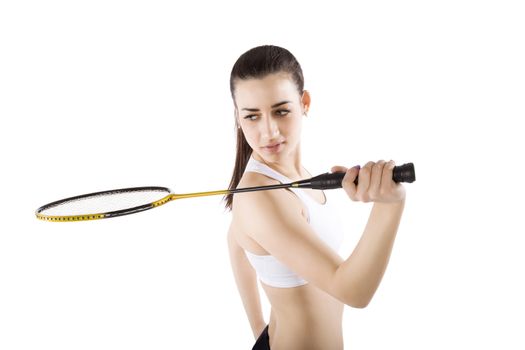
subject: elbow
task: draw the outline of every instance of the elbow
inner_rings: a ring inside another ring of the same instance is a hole
[[[367,307],[370,301],[371,300],[364,300],[366,301],[362,301],[351,304],[347,304],[350,306],[354,308],[362,309]]]
[[[363,308],[367,307],[370,301],[371,300],[365,299],[356,299],[352,298],[354,299],[348,299],[344,301],[345,304],[353,308],[363,309]]]
[[[341,301],[345,304],[353,308],[363,309],[364,308],[368,306],[372,298],[366,295],[359,295],[355,293],[348,293]]]
[[[360,281],[354,280],[348,280],[343,281],[340,279],[336,279],[334,286],[334,296],[337,296],[338,299],[345,304],[353,308],[357,308],[362,309],[368,306],[373,296],[373,295]]]

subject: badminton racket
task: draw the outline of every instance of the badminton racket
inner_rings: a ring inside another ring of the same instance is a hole
[[[60,222],[83,221],[103,219],[132,214],[155,208],[177,199],[207,196],[232,194],[265,190],[288,188],[304,188],[325,190],[341,188],[345,172],[336,172],[332,173],[326,173],[310,178],[289,183],[272,185],[193,193],[179,194],[173,193],[169,188],[156,186],[123,188],[80,195],[63,199],[46,204],[38,208],[35,213],[37,218],[45,221]],[[413,163],[407,163],[393,168],[393,182],[415,182],[415,172]],[[358,184],[357,179],[353,183]]]

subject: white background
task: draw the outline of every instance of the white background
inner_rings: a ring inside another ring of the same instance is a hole
[[[337,3],[230,2],[88,1],[3,1],[0,6],[1,221],[0,226],[0,349],[202,349],[207,348],[248,349],[255,343],[229,265],[226,236],[231,214],[224,211],[220,196],[179,200],[152,211],[126,217],[85,223],[46,223],[34,219],[34,210],[42,204],[76,194],[114,188],[149,185],[168,186],[178,193],[227,189],[235,153],[233,112],[229,89],[229,72],[238,55],[259,44],[274,44],[288,48],[301,62],[313,103],[303,130],[303,164],[313,174],[325,173],[334,165],[351,166],[381,159],[415,163],[418,181],[406,185],[407,202],[389,266],[374,299],[366,309],[344,309],[345,349],[523,349],[524,302],[523,207],[523,127],[525,87],[524,12],[517,1],[377,1]],[[338,203],[348,234],[340,254],[347,258],[364,230],[371,204],[350,202],[342,190],[331,190],[330,195]],[[266,321],[270,315],[266,297],[261,293]]]

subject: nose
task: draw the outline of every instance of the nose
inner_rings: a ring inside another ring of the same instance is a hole
[[[261,132],[264,138],[268,140],[271,140],[275,138],[279,135],[279,126],[277,122],[272,117],[268,117],[264,123],[260,123],[262,124],[262,128],[263,130]]]

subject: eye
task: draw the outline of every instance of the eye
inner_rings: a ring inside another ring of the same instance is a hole
[[[280,109],[275,112],[280,116],[284,116],[288,114],[289,112],[290,114],[290,110],[284,109]]]
[[[275,113],[276,114],[281,117],[283,117],[290,113],[290,110],[284,109],[278,109],[280,110],[276,110]],[[252,115],[247,115],[243,118],[251,121],[255,121],[258,116],[254,114]]]

